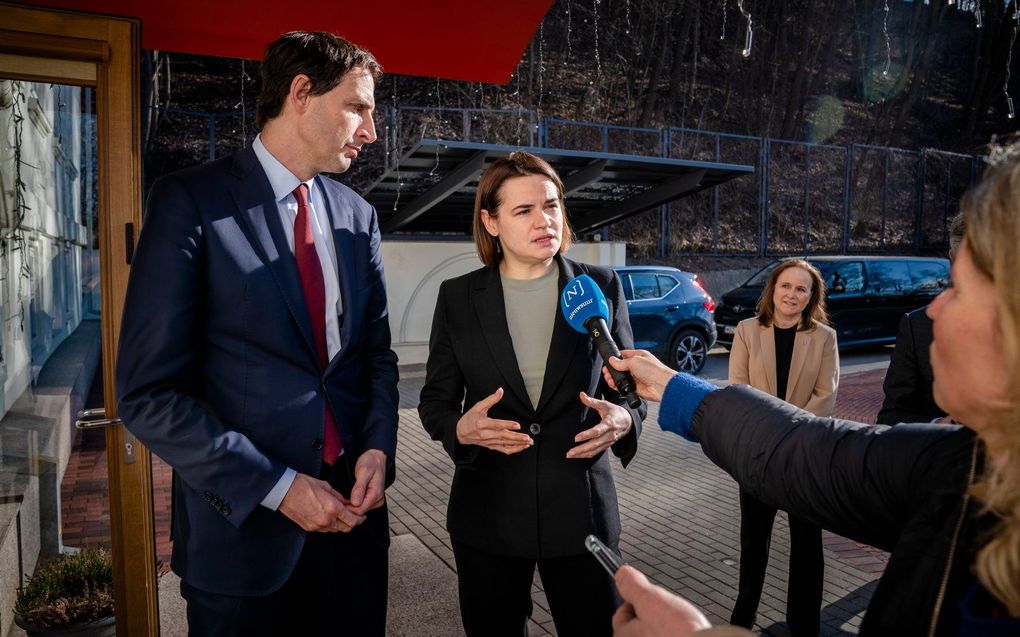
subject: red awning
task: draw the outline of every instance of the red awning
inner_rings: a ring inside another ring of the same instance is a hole
[[[30,4],[88,12],[139,18],[142,24],[142,46],[149,49],[241,58],[260,59],[265,45],[285,31],[294,30],[332,31],[372,51],[387,72],[502,84],[508,82],[542,18],[552,5],[552,0],[515,0],[511,2],[490,2],[486,0],[390,0],[350,2],[345,0],[162,0],[27,0]]]

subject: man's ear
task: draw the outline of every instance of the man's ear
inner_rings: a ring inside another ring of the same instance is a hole
[[[495,221],[495,217],[489,213],[487,209],[480,209],[480,216],[484,226],[489,234],[494,237],[498,237],[498,229]]]
[[[310,78],[304,74],[298,74],[292,79],[288,93],[287,100],[297,113],[303,113],[307,108],[311,94],[312,86]]]

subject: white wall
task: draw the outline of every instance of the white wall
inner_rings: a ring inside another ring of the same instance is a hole
[[[384,240],[380,246],[386,275],[390,323],[394,350],[399,357],[401,365],[425,363],[427,356],[427,349],[434,310],[440,284],[446,280],[482,267],[471,241],[414,241]],[[573,243],[568,255],[571,259],[592,264],[610,266],[625,265],[625,243],[601,243]]]

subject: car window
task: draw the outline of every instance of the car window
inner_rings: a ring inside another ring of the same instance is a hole
[[[755,274],[744,283],[743,286],[748,287],[764,287],[770,274],[780,262],[776,261],[767,265]]]
[[[831,291],[839,284],[843,287],[842,293],[858,293],[864,290],[864,273],[862,263],[858,262],[842,263],[835,269],[827,281],[827,289]]]
[[[618,273],[624,293],[626,301],[630,301],[633,300],[633,291],[629,274],[622,274]]]
[[[948,283],[949,277],[948,263],[943,261],[925,260],[909,261],[909,270],[911,277],[913,289],[918,292],[938,292],[945,288]]]
[[[911,279],[906,261],[894,260],[870,261],[868,267],[869,283],[872,291],[876,292],[909,291],[911,287]]]
[[[656,275],[652,273],[635,273],[631,275],[631,281],[633,288],[633,300],[642,300],[660,298],[659,289]]]
[[[660,274],[656,276],[659,290],[658,297],[666,297],[679,283],[673,276]]]

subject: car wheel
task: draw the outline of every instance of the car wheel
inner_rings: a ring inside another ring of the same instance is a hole
[[[670,363],[674,369],[693,374],[698,374],[703,368],[707,359],[708,347],[706,339],[700,332],[693,330],[683,330],[676,337],[671,348],[671,358]]]

